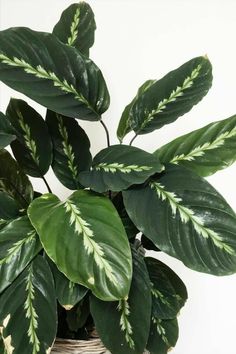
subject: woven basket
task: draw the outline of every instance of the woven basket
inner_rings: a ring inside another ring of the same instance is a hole
[[[101,341],[100,339],[96,338],[97,339],[83,340],[73,340],[61,339],[57,338],[52,349],[51,354],[111,354],[104,346]],[[145,350],[145,354],[149,354]]]

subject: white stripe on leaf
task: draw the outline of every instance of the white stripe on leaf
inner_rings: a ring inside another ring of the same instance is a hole
[[[205,151],[217,149],[225,144],[225,140],[235,136],[236,134],[236,127],[234,127],[231,131],[227,131],[219,135],[216,139],[211,142],[207,142],[202,145],[200,145],[196,147],[187,154],[183,154],[177,155],[172,158],[170,162],[173,163],[178,164],[179,161],[184,161],[182,160],[188,161],[192,161],[196,159],[196,157],[200,157],[204,155]]]
[[[152,169],[152,167],[148,166],[140,166],[133,164],[135,165],[126,165],[122,163],[118,163],[114,162],[115,163],[101,163],[92,167],[92,169],[94,169],[97,171],[104,170],[104,172],[109,172],[114,173],[118,172],[125,173],[137,172],[148,171]]]
[[[156,329],[162,340],[169,348],[170,346],[169,342],[166,336],[166,332],[165,329],[162,325],[162,320],[154,317],[152,317],[152,321],[155,326],[156,324]]]
[[[40,342],[39,340],[36,332],[38,327],[38,316],[34,307],[35,293],[33,282],[32,265],[29,269],[29,271],[28,276],[26,280],[26,287],[27,297],[24,306],[25,311],[26,309],[26,318],[29,319],[29,327],[27,333],[31,343],[33,347],[32,352],[32,354],[37,354],[40,350]]]
[[[232,247],[225,243],[222,237],[218,233],[204,225],[204,221],[199,217],[195,215],[193,210],[181,204],[182,199],[173,192],[166,191],[164,186],[157,182],[150,182],[150,186],[156,193],[161,200],[169,202],[174,217],[178,211],[181,221],[186,224],[186,223],[191,222],[197,234],[207,239],[210,238],[213,242],[215,246],[223,250],[231,255],[236,255],[236,253]]]
[[[83,235],[83,241],[86,252],[87,251],[88,255],[93,254],[95,263],[97,264],[99,268],[103,270],[108,278],[112,283],[117,285],[117,280],[114,274],[114,272],[108,261],[105,259],[105,255],[103,249],[94,239],[94,233],[90,225],[87,221],[82,218],[81,213],[78,207],[71,201],[67,200],[64,204],[66,209],[66,212],[70,214],[70,225],[74,225],[75,232],[79,235]]]
[[[118,304],[117,310],[121,312],[120,325],[122,331],[125,332],[125,339],[131,349],[133,349],[135,348],[135,344],[132,338],[133,330],[128,318],[130,314],[130,308],[128,302],[125,300],[120,300]]]
[[[73,46],[78,36],[78,29],[80,18],[80,8],[77,8],[77,9],[74,16],[73,21],[70,28],[71,33],[69,37],[68,38],[67,44],[70,46]]]
[[[200,63],[184,81],[182,85],[183,86],[177,86],[177,88],[171,92],[170,97],[166,98],[159,102],[157,108],[150,111],[146,110],[145,113],[147,116],[141,126],[139,130],[140,131],[145,128],[146,125],[154,119],[156,115],[163,112],[167,107],[167,105],[171,103],[176,101],[176,99],[182,96],[183,96],[185,90],[191,88],[194,82],[194,81],[199,75],[202,66]]]

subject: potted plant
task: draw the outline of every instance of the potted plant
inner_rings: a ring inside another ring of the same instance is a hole
[[[171,141],[151,154],[131,145],[136,137],[154,131],[184,115],[206,95],[212,84],[212,68],[208,57],[195,57],[159,80],[148,80],[139,89],[133,100],[125,109],[118,125],[117,134],[120,144],[110,146],[108,130],[101,116],[109,108],[109,94],[102,72],[89,57],[89,49],[93,45],[96,26],[92,10],[88,4],[82,2],[72,5],[64,11],[52,34],[34,31],[28,28],[11,28],[0,32],[0,80],[48,109],[45,119],[22,99],[11,99],[5,113],[0,115],[0,352],[9,354],[94,353],[139,354],[145,351],[152,354],[164,354],[175,345],[178,337],[177,315],[187,299],[187,290],[181,279],[166,265],[156,258],[146,257],[145,250],[162,251],[180,260],[190,269],[215,275],[228,275],[236,272],[236,215],[224,199],[204,178],[232,164],[235,160],[236,116],[216,122]],[[98,122],[104,126],[108,146],[91,158],[89,137],[79,124],[79,120]],[[55,194],[44,177],[50,166],[61,183],[74,192],[63,202]],[[49,192],[44,194],[34,191],[28,176],[44,179]],[[129,145],[123,144],[124,136],[133,131],[134,135]],[[10,144],[12,155],[5,149]],[[98,335],[101,339],[90,339]]]

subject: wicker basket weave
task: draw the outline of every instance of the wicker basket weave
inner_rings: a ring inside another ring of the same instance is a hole
[[[83,340],[73,340],[61,339],[57,338],[52,349],[51,354],[111,354],[104,346],[101,341],[100,339],[96,338],[97,339]],[[145,350],[145,354],[149,354]]]

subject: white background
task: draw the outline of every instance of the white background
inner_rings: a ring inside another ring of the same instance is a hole
[[[107,81],[112,99],[109,111],[103,117],[110,129],[113,143],[117,142],[115,134],[118,121],[125,105],[129,103],[135,94],[137,89],[145,80],[160,78],[165,74],[193,57],[206,54],[212,62],[214,70],[214,80],[213,87],[207,97],[187,115],[181,118],[177,122],[151,134],[137,138],[134,145],[141,147],[151,152],[164,143],[177,136],[203,126],[214,120],[224,119],[236,113],[236,52],[235,45],[236,23],[236,1],[222,0],[207,1],[179,0],[147,1],[129,0],[89,0],[95,12],[98,29],[96,33],[96,44],[91,53],[92,57],[102,70]],[[172,354],[235,354],[236,320],[236,276],[219,278],[194,272],[184,267],[182,263],[162,254],[161,259],[166,261],[182,278],[188,287],[189,299],[179,318],[180,330],[180,338]],[[60,0],[0,0],[0,25],[2,29],[12,26],[27,26],[37,30],[50,31],[58,19],[63,9],[72,3],[72,1]],[[236,208],[236,165],[213,176],[209,180],[225,197],[235,210]],[[93,153],[105,146],[105,135],[98,123],[83,123],[83,126],[89,128]],[[0,110],[4,112],[10,96],[22,97],[0,83]],[[64,198],[68,193],[49,172],[47,178],[55,193]],[[33,180],[34,184],[38,190],[45,191],[44,186],[37,180]],[[43,114],[44,108],[34,105]]]

